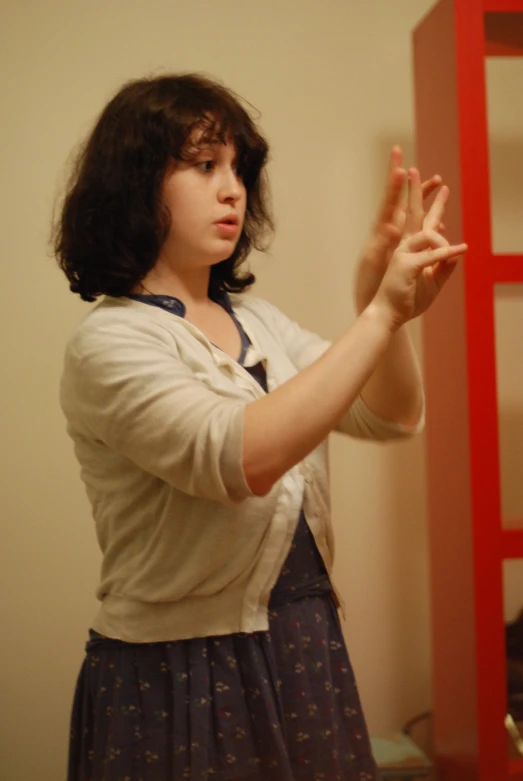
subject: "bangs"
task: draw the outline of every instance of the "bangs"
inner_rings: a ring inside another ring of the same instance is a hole
[[[178,153],[173,157],[185,161],[192,161],[204,150],[217,145],[231,142],[236,149],[238,168],[243,178],[251,181],[256,180],[266,160],[268,152],[267,143],[259,134],[249,116],[240,105],[217,99],[215,105],[210,107],[208,101],[205,109],[200,114],[187,117],[183,125],[185,126]]]

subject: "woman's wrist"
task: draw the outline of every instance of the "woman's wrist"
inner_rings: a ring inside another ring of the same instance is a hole
[[[390,338],[398,331],[402,324],[399,320],[396,313],[382,299],[374,298],[363,310],[359,316],[363,320],[373,324],[377,329],[382,329]]]

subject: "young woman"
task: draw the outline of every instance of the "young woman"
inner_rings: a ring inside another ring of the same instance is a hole
[[[269,147],[238,98],[223,86],[198,75],[171,75],[126,84],[105,107],[80,156],[56,229],[56,254],[73,291],[89,302],[104,297],[78,326],[67,347],[60,397],[89,498],[103,559],[98,596],[100,608],[91,628],[73,707],[68,781],[177,781],[182,778],[221,781],[371,781],[377,777],[357,689],[336,611],[341,601],[331,582],[333,549],[326,456],[326,436],[335,429],[354,436],[381,439],[411,435],[422,427],[423,397],[420,375],[404,324],[428,309],[466,245],[450,246],[438,232],[449,190],[442,186],[425,217],[422,198],[440,184],[436,176],[422,187],[417,170],[410,170],[408,205],[401,207],[400,194],[406,176],[398,149],[392,151],[386,198],[356,278],[357,319],[332,345],[298,326],[270,304],[245,293],[255,278],[241,267],[252,247],[261,248],[272,226],[264,178]]]

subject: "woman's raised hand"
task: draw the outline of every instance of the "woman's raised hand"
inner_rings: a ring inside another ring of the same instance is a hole
[[[372,306],[378,306],[387,316],[393,329],[397,329],[407,321],[420,315],[428,309],[452,273],[460,256],[468,249],[466,244],[452,245],[437,231],[442,222],[446,204],[449,196],[449,190],[445,185],[439,190],[430,209],[425,216],[423,206],[423,194],[419,171],[410,168],[409,173],[407,207],[403,234],[386,270],[381,284],[373,300]]]
[[[403,189],[407,173],[403,166],[403,153],[399,147],[392,147],[383,198],[375,221],[358,264],[355,277],[355,300],[358,313],[362,312],[371,302],[377,291],[393,254],[404,232],[408,202],[403,195]],[[441,176],[435,175],[421,185],[424,201],[441,185]],[[435,229],[441,231],[441,226],[437,225]]]

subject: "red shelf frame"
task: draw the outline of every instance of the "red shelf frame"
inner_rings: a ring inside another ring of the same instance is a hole
[[[509,760],[508,773],[510,779],[518,779],[519,781],[523,781],[523,757],[520,759],[515,759]]]
[[[492,263],[494,271],[494,279],[495,283],[506,283],[523,284],[523,255],[515,254],[505,254],[501,255],[492,255]]]
[[[513,559],[523,559],[523,520],[518,523],[512,521],[511,526],[517,526],[520,528],[515,528],[505,529],[502,533],[502,556],[504,560]]]
[[[494,254],[492,244],[485,64],[486,56],[523,56],[523,0],[440,0],[413,33],[417,164],[425,175],[440,173],[451,190],[451,201],[445,220],[451,241],[467,241],[470,250],[438,301],[423,318],[424,366],[427,401],[427,475],[431,569],[434,701],[435,758],[442,781],[502,781],[523,776],[523,760],[509,760],[504,718],[506,713],[506,676],[503,599],[503,561],[523,557],[523,529],[502,529],[494,305],[496,284],[523,284],[523,254]]]
[[[523,28],[523,16],[520,15],[521,7],[519,7],[513,11],[487,11],[484,7],[485,40],[484,38],[485,52],[486,56],[494,56],[498,57],[511,56],[519,56],[522,54]]]
[[[485,13],[491,12],[496,13],[516,13],[521,12],[522,8],[520,0],[483,0],[483,2],[477,4],[482,8]],[[470,0],[469,4],[474,6],[474,0]],[[467,5],[466,1],[463,5]]]

